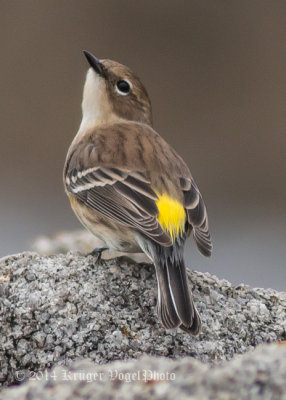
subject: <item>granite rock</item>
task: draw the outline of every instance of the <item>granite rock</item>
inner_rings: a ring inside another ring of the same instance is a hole
[[[118,361],[103,365],[97,365],[89,360],[76,361],[69,367],[56,366],[49,372],[39,372],[31,374],[27,382],[15,388],[9,388],[0,393],[0,400],[48,400],[53,399],[62,400],[75,399],[90,400],[94,399],[109,400],[123,399],[128,400],[147,400],[151,399],[164,400],[171,400],[175,399],[186,400],[282,400],[286,400],[286,346],[270,345],[262,345],[253,351],[249,352],[242,356],[236,356],[232,361],[226,361],[214,366],[205,364],[190,357],[186,357],[179,360],[172,360],[164,357],[142,356],[138,360]],[[24,376],[19,374],[19,381]]]
[[[211,274],[187,271],[195,302],[202,318],[203,332],[197,337],[193,337],[179,330],[165,330],[156,319],[156,296],[157,286],[153,265],[137,264],[124,258],[106,261],[94,265],[94,259],[90,256],[86,257],[73,253],[46,257],[33,253],[26,252],[0,259],[0,300],[1,304],[0,325],[0,380],[3,385],[17,382],[17,373],[28,377],[32,371],[42,371],[55,365],[69,366],[76,360],[87,358],[98,364],[102,364],[115,360],[138,359],[142,354],[147,354],[178,359],[182,357],[190,356],[201,361],[213,363],[224,360],[230,360],[236,353],[244,353],[261,343],[286,340],[286,293],[280,293],[270,289],[254,289],[244,285],[234,286],[226,280],[220,280]]]

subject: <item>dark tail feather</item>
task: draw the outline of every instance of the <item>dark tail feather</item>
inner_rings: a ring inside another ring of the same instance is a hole
[[[185,265],[183,260],[178,261],[174,260],[170,261],[169,259],[164,262],[156,262],[155,264],[158,283],[158,316],[164,326],[168,329],[172,329],[179,326],[181,329],[194,335],[196,335],[200,332],[201,324],[199,315],[194,305],[191,294],[189,290]]]

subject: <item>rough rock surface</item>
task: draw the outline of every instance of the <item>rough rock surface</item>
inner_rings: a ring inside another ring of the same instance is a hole
[[[135,398],[142,390],[142,399],[150,397],[153,392],[157,398],[186,398],[192,393],[202,399],[210,393],[225,391],[224,385],[231,384],[225,398],[245,398],[241,397],[227,397],[240,390],[252,390],[254,394],[267,393],[266,397],[244,397],[249,398],[281,399],[285,389],[285,351],[283,347],[273,346],[256,353],[250,353],[244,358],[212,368],[193,359],[213,363],[223,360],[230,360],[236,353],[243,353],[254,348],[259,343],[286,339],[286,293],[279,293],[271,289],[254,289],[244,285],[234,286],[224,280],[220,281],[214,276],[193,271],[189,273],[195,301],[202,318],[203,332],[196,338],[179,331],[167,331],[159,324],[156,314],[156,280],[153,265],[139,265],[125,259],[104,261],[94,266],[94,258],[71,254],[46,257],[27,252],[0,259],[0,380],[3,385],[29,380],[21,388],[5,390],[5,399],[38,398],[49,398],[49,391],[55,391],[57,399],[76,398],[72,393],[79,393],[78,398],[91,398],[96,389],[100,398],[116,398],[107,394],[115,388],[124,392],[120,398]],[[63,371],[64,366],[70,366],[73,371],[107,371],[111,368],[129,372],[153,368],[162,372],[174,371],[179,377],[174,380],[160,379],[146,383],[139,380],[135,385],[106,377],[99,383],[88,385],[78,379],[72,385],[49,379],[45,370],[58,365],[58,371]],[[120,362],[114,365],[94,366],[116,360],[139,358],[144,354],[166,356],[159,359],[146,356],[137,361]],[[84,358],[90,359],[79,364],[73,362]],[[181,359],[174,364],[169,358]],[[267,397],[272,389],[273,397]],[[42,392],[41,396],[30,394]],[[205,392],[200,392],[202,386]]]
[[[176,399],[185,400],[189,399],[198,400],[214,399],[219,400],[286,400],[286,346],[280,347],[274,344],[261,346],[257,349],[242,356],[235,357],[232,361],[222,363],[214,367],[202,363],[192,358],[188,357],[176,361],[160,357],[144,356],[138,360],[119,361],[104,365],[96,365],[90,361],[77,361],[68,369],[58,366],[53,369],[50,374],[40,373],[33,374],[27,382],[19,387],[6,389],[0,395],[0,400],[42,400],[55,399],[59,400],[78,399],[87,400],[91,399],[110,400],[116,399],[135,400],[155,399],[170,400]]]
[[[242,285],[235,287],[225,280],[220,281],[213,275],[190,271],[189,276],[193,286],[194,299],[202,318],[203,332],[196,338],[179,331],[166,331],[157,320],[156,311],[156,280],[153,266],[135,264],[124,259],[103,262],[94,266],[93,257],[85,257],[73,254],[42,257],[35,253],[23,253],[15,256],[10,256],[0,260],[0,300],[1,304],[0,325],[0,381],[4,384],[10,384],[17,381],[17,375],[30,376],[31,371],[37,371],[57,365],[71,365],[73,360],[87,358],[101,364],[112,360],[138,358],[143,354],[148,354],[175,358],[191,356],[204,362],[211,362],[231,359],[235,353],[243,353],[262,342],[272,342],[286,339],[286,293],[279,293],[271,289],[255,289]]]

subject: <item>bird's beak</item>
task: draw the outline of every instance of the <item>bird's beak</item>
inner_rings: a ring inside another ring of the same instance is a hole
[[[103,67],[103,66],[98,58],[96,57],[91,53],[85,50],[83,52],[88,61],[88,62],[90,65],[95,71],[97,73],[102,77],[105,78],[105,73]]]

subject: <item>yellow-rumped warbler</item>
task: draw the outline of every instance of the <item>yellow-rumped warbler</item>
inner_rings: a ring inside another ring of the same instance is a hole
[[[158,284],[158,316],[165,328],[179,328],[195,335],[199,333],[201,326],[200,317],[195,307],[188,287],[186,270],[183,258],[184,244],[191,231],[200,252],[206,256],[210,256],[212,249],[206,210],[202,197],[185,162],[176,152],[152,127],[151,104],[146,90],[140,80],[129,68],[111,60],[100,60],[85,50],[84,53],[91,67],[88,71],[84,88],[82,106],[83,117],[79,130],[69,149],[64,169],[64,184],[74,212],[85,227],[104,242],[102,250],[111,249],[122,252],[136,253],[143,252],[151,259],[155,266]]]

